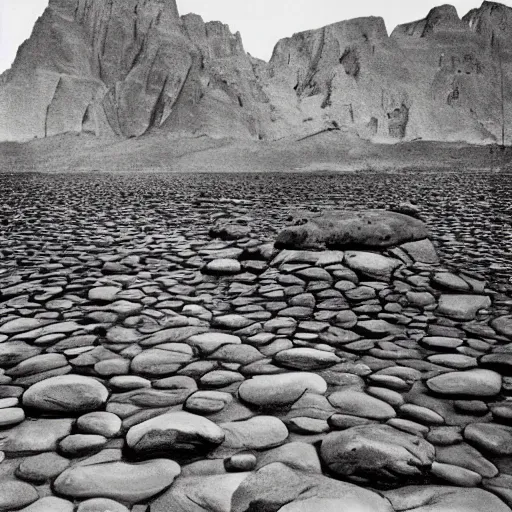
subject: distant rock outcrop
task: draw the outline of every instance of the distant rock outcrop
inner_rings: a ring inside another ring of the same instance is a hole
[[[280,84],[286,82],[296,93],[295,103],[305,123],[318,129],[331,125],[351,128],[364,138],[396,140],[419,138],[444,141],[490,142],[501,137],[502,115],[501,73],[503,69],[505,125],[512,125],[512,95],[509,88],[512,75],[512,40],[509,34],[512,26],[512,9],[499,4],[484,2],[481,8],[473,11],[460,20],[454,7],[446,5],[432,10],[424,20],[400,26],[388,37],[383,20],[379,18],[362,18],[334,24],[321,29],[297,34],[278,43],[269,65],[269,79],[265,89],[272,102]],[[289,111],[289,102],[278,117],[282,123]]]
[[[503,125],[512,126],[512,9],[497,3],[486,2],[460,19],[455,8],[447,4],[433,9],[425,19],[397,27],[389,37],[383,19],[370,17],[339,22],[320,29],[299,33],[278,42],[269,64],[253,58],[245,52],[240,35],[219,22],[203,22],[200,16],[190,14],[180,17],[175,0],[52,0],[36,24],[30,39],[21,46],[12,68],[0,76],[0,139],[21,141],[71,132],[98,136],[139,137],[157,130],[171,133],[267,140],[290,138],[298,140],[329,130],[343,130],[374,141],[394,141],[418,139],[480,143],[501,141]]]
[[[213,136],[258,137],[258,117],[250,116],[250,105],[262,103],[261,93],[253,72],[250,57],[245,53],[239,34],[231,34],[228,27],[218,22],[206,23],[197,15],[179,17],[175,0],[50,0],[49,6],[36,24],[31,38],[20,47],[13,68],[0,77],[0,140],[23,140],[69,132],[138,137],[155,128],[193,133],[203,132]]]

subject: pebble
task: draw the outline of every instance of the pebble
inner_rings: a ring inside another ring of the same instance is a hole
[[[311,393],[324,394],[327,390],[327,385],[324,379],[316,374],[304,372],[302,373],[289,373],[278,375],[273,375],[257,376],[243,382],[240,387],[238,392],[240,397],[243,401],[253,405],[266,407],[281,406],[293,403],[299,399],[306,391]]]
[[[449,295],[443,294],[439,299],[439,306],[437,312],[442,315],[458,320],[472,320],[476,318],[476,315],[479,310],[488,308],[492,305],[491,300],[488,296],[472,295]]]
[[[169,344],[160,345],[154,348],[145,350],[133,358],[131,362],[130,369],[135,373],[145,375],[151,377],[157,377],[172,374],[178,371],[183,365],[192,361],[194,357],[192,348],[186,344],[182,343],[167,343]]]
[[[228,274],[226,275],[235,274],[241,272],[241,265],[238,260],[230,259],[217,259],[210,262],[206,265],[206,271],[210,273],[217,274]]]
[[[433,284],[441,288],[456,291],[470,291],[470,286],[466,281],[460,277],[452,273],[446,272],[438,272],[433,275],[432,280]]]
[[[396,416],[396,412],[392,406],[385,402],[376,398],[361,392],[348,390],[332,393],[328,398],[330,403],[342,414],[377,420],[387,420]]]
[[[389,426],[377,425],[365,425],[349,428],[341,432],[330,433],[323,440],[321,444],[321,458],[332,472],[342,477],[350,479],[371,474],[376,481],[405,483],[409,479],[420,476],[425,470],[430,468],[434,460],[435,452],[434,447],[420,437],[407,434]]]
[[[121,290],[119,287],[111,286],[103,286],[90,289],[88,295],[89,300],[94,301],[109,302],[113,302],[116,296]]]
[[[184,404],[184,408],[188,411],[193,413],[207,415],[216,413],[222,411],[233,399],[231,394],[217,391],[198,391],[190,396]]]
[[[60,495],[76,499],[81,499],[101,497],[133,504],[152,497],[169,487],[180,473],[180,467],[175,461],[164,459],[157,459],[139,464],[131,464],[123,462],[115,462],[72,467],[64,471],[54,482],[55,489]]]
[[[512,456],[512,427],[496,424],[474,423],[467,426],[464,431],[464,437],[468,442],[472,444],[477,448],[496,456]]]
[[[191,346],[196,347],[205,355],[209,355],[222,346],[233,344],[242,344],[240,337],[229,334],[213,332],[199,334],[191,336],[187,339],[187,343]]]
[[[4,481],[0,483],[0,512],[12,512],[13,510],[17,510],[27,506],[36,501],[39,497],[36,489],[31,485],[26,483],[15,481]]]
[[[171,412],[148,420],[130,428],[126,437],[126,441],[129,448],[140,455],[147,457],[155,453],[162,453],[173,454],[180,451],[189,452],[196,452],[209,451],[224,441],[225,433],[221,428],[211,421],[198,415],[185,412]]]
[[[345,264],[351,269],[367,277],[378,280],[389,281],[394,270],[399,267],[401,263],[397,260],[390,258],[388,258],[380,254],[356,251],[347,251],[345,254]]]
[[[21,512],[74,512],[74,505],[72,502],[59,498],[48,496],[49,497],[44,497],[36,501],[27,507],[21,509]]]
[[[292,348],[294,349],[284,350],[276,354],[274,358],[277,363],[285,367],[295,369],[308,371],[313,370],[318,370],[332,366],[340,362],[340,359],[334,354],[325,351],[308,348]]]
[[[454,338],[438,336],[427,336],[421,340],[421,343],[425,345],[426,347],[434,350],[436,349],[449,350],[454,349],[463,345],[464,341],[459,338]]]
[[[482,481],[482,476],[470,470],[455,465],[433,462],[431,470],[431,474],[442,480],[443,480],[452,485],[463,487],[478,487]]]
[[[25,417],[24,409],[19,408],[4,408],[0,410],[0,427],[6,427],[18,424],[24,421]]]
[[[435,377],[427,381],[427,385],[431,391],[442,395],[455,396],[463,395],[473,397],[491,397],[500,393],[502,385],[502,379],[501,375],[490,370],[477,369],[472,370],[446,373]]]
[[[407,510],[409,504],[414,503],[414,510],[418,510],[422,512],[442,512],[450,510],[458,510],[466,512],[480,512],[489,508],[496,512],[508,512],[508,507],[497,497],[492,494],[481,489],[475,488],[471,489],[445,485],[441,486],[411,486],[383,493],[391,503],[395,510]]]
[[[221,446],[221,449],[247,450],[262,450],[272,448],[280,445],[284,443],[288,436],[288,430],[282,421],[272,416],[257,416],[244,421],[240,421],[228,423],[223,423],[219,425],[223,430],[225,434],[225,439]]]
[[[57,476],[65,470],[70,464],[70,460],[52,452],[47,452],[24,459],[18,467],[16,471],[16,475],[23,480],[33,483],[38,484],[44,483]]]
[[[450,464],[465,468],[478,474],[485,478],[493,478],[497,476],[499,472],[496,466],[488,460],[477,450],[466,443],[458,442],[450,446],[436,446],[436,461]]]
[[[23,394],[23,405],[35,409],[46,412],[84,412],[96,410],[102,406],[106,401],[109,394],[107,389],[98,381],[92,378],[78,375],[67,375],[48,378],[33,385]]]
[[[78,507],[77,512],[129,512],[129,509],[120,503],[109,499],[103,498],[97,498],[84,501],[80,503]]]
[[[434,411],[428,408],[413,404],[403,404],[399,409],[401,414],[409,418],[424,424],[431,425],[441,425],[445,423],[445,419],[441,415]]]
[[[59,442],[59,451],[64,455],[70,458],[80,457],[92,454],[98,452],[106,444],[107,440],[105,437],[98,435],[74,434],[66,437]]]
[[[499,333],[505,336],[510,339],[512,339],[512,314],[507,316],[502,316],[493,320],[490,325]]]
[[[246,454],[238,454],[224,459],[224,466],[227,472],[245,472],[252,471],[256,468],[257,464],[257,457],[253,454],[248,453]]]
[[[8,454],[30,454],[56,451],[58,441],[71,433],[73,419],[38,419],[34,421],[26,421],[10,429],[0,432],[0,448]]]

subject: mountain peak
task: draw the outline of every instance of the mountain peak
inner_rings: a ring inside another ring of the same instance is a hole
[[[454,6],[446,4],[432,9],[424,19],[397,27],[389,37],[382,17],[366,17],[333,23],[323,28],[301,32],[278,42],[269,64],[251,58],[244,50],[242,39],[221,22],[204,22],[200,15],[179,16],[176,0],[53,0],[36,24],[29,40],[21,46],[12,69],[0,81],[0,140],[21,140],[70,133],[107,137],[128,138],[155,132],[271,140],[307,138],[326,131],[337,130],[372,140],[392,141],[417,138],[447,141],[487,142],[497,139],[503,122],[500,91],[499,62],[512,45],[512,9],[494,2],[486,2],[460,19]],[[505,94],[505,114],[512,118],[512,98]],[[505,72],[505,91],[512,90],[512,77]]]

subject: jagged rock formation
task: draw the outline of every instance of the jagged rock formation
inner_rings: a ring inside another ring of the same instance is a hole
[[[296,92],[296,101],[305,121],[319,129],[330,124],[352,127],[362,137],[382,139],[397,139],[462,140],[470,142],[489,141],[501,135],[502,112],[500,59],[504,73],[505,106],[506,124],[512,123],[510,84],[510,56],[511,41],[508,28],[512,23],[512,9],[499,4],[484,2],[481,8],[473,11],[461,20],[453,6],[443,6],[432,10],[426,19],[399,27],[388,37],[383,20],[379,18],[367,18],[338,23],[321,29],[295,35],[278,43],[269,65],[271,78],[265,90],[273,101],[272,89],[285,80]]]
[[[137,137],[159,130],[170,133],[271,140],[290,137],[299,140],[327,130],[343,130],[371,140],[399,141],[417,139],[486,143],[501,140],[503,124],[512,125],[512,9],[497,3],[486,2],[460,19],[454,7],[446,5],[433,9],[425,19],[397,27],[389,37],[382,18],[363,18],[337,23],[278,41],[269,64],[247,55],[239,34],[233,35],[227,26],[217,22],[204,23],[198,15],[179,16],[175,0],[53,0],[37,23],[30,39],[21,46],[13,67],[0,77],[0,140],[24,140],[70,132],[104,136]]]
[[[0,90],[0,139],[22,140],[35,137],[44,137],[67,132],[85,132],[100,135],[114,134],[125,137],[138,137],[155,128],[189,132],[202,131],[214,136],[234,135],[258,137],[258,121],[248,113],[259,92],[249,56],[245,53],[239,34],[232,35],[227,26],[217,22],[204,23],[199,16],[190,15],[179,18],[175,0],[51,0],[49,6],[36,24],[32,36],[20,49],[13,67],[2,76]],[[241,109],[245,103],[249,108]]]

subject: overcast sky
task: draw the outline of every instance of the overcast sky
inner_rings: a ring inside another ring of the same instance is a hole
[[[275,44],[279,39],[300,31],[319,27],[342,20],[369,15],[382,16],[385,20],[389,33],[398,24],[424,18],[432,7],[442,4],[442,0],[434,1],[422,0],[254,0],[177,0],[181,15],[192,12],[202,15],[205,20],[220,20],[230,25],[233,32],[240,31],[247,51],[257,57],[268,60]],[[42,13],[49,0],[0,0],[0,72],[9,67],[14,59],[18,46],[30,35],[34,22]],[[456,0],[451,2],[458,10],[461,17],[471,9],[480,5],[482,1],[468,0]],[[504,0],[503,3],[512,7],[512,0]]]

